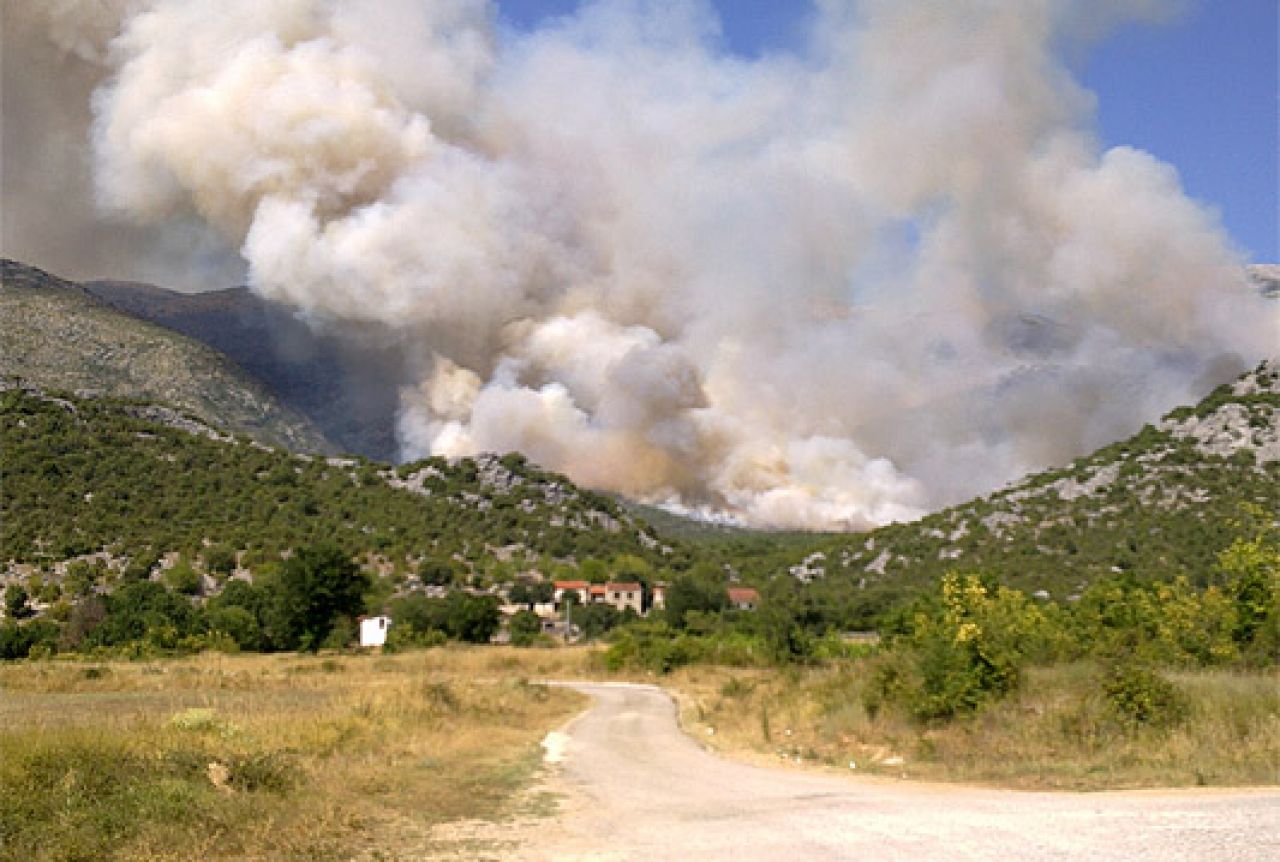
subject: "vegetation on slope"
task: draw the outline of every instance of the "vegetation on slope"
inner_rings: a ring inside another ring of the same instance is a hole
[[[122,565],[141,563],[148,571],[162,554],[180,552],[193,561],[222,550],[250,568],[299,546],[332,541],[350,555],[372,556],[422,575],[439,565],[460,576],[509,560],[535,565],[540,558],[585,560],[628,554],[665,566],[678,556],[609,498],[578,489],[562,477],[536,469],[518,455],[447,460],[435,458],[394,468],[362,460],[293,455],[226,435],[192,418],[164,408],[111,399],[85,399],[13,386],[0,394],[0,443],[5,451],[3,493],[0,497],[0,560],[46,566],[103,550]]]
[[[1080,595],[1094,580],[1117,573],[1132,573],[1144,579],[1168,581],[1181,576],[1200,586],[1208,584],[1218,555],[1234,539],[1243,506],[1255,508],[1270,523],[1280,511],[1280,363],[1264,363],[1234,383],[1221,386],[1194,407],[1180,408],[1127,440],[1108,446],[1067,466],[1035,474],[986,497],[943,510],[912,523],[887,526],[865,535],[831,540],[796,565],[808,567],[811,578],[828,578],[831,593],[866,593],[869,606],[885,606],[933,584],[949,571],[981,571],[1030,592],[1043,590],[1058,601]]]

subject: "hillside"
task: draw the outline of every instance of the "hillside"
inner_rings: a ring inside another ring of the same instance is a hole
[[[122,313],[96,298],[84,286],[68,282],[35,268],[4,259],[0,263],[0,345],[0,376],[21,379],[36,387],[158,401],[175,406],[262,443],[298,451],[327,452],[337,451],[317,427],[296,411],[280,403],[267,388],[253,380],[227,358],[204,344]]]
[[[310,543],[336,540],[348,553],[367,555],[391,566],[419,572],[427,561],[465,576],[505,562],[533,566],[542,558],[565,560],[633,555],[661,566],[681,557],[610,499],[577,488],[560,476],[538,470],[518,455],[428,460],[395,468],[365,460],[294,455],[251,443],[170,408],[136,402],[55,394],[9,383],[0,398],[0,442],[5,453],[0,513],[0,557],[12,574],[39,565],[58,568],[66,560],[103,551],[117,564],[179,551],[193,559],[212,545],[246,552],[240,563],[278,559],[281,552]]]
[[[979,571],[1028,591],[1043,590],[1059,601],[1081,592],[1093,579],[1117,572],[1132,572],[1143,578],[1165,579],[1183,575],[1202,586],[1210,576],[1215,556],[1239,533],[1238,524],[1255,518],[1273,522],[1280,509],[1280,363],[1272,359],[1234,382],[1220,387],[1194,407],[1179,408],[1131,438],[1108,446],[1067,466],[1034,474],[986,497],[957,505],[909,524],[891,525],[857,537],[842,537],[795,561],[791,573],[800,580],[822,581],[832,593],[900,594],[932,583],[949,570]]]
[[[393,460],[398,452],[395,434],[398,392],[406,365],[403,347],[390,333],[374,325],[343,324],[340,328],[313,326],[287,306],[265,300],[242,287],[189,295],[146,284],[114,281],[92,281],[83,285],[91,294],[126,314],[164,327],[201,342],[226,355],[288,407],[307,417],[343,451],[383,461]]]

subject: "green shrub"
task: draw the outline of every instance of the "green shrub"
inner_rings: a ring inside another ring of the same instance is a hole
[[[1134,726],[1168,727],[1181,722],[1187,715],[1187,702],[1175,685],[1155,670],[1139,664],[1125,663],[1113,666],[1103,680],[1102,689],[1113,712],[1123,723]]]
[[[1022,665],[1033,658],[1042,658],[1061,650],[1065,636],[1058,621],[1021,592],[988,584],[976,576],[951,574],[942,579],[940,600],[921,603],[914,614],[900,624],[903,631],[890,642],[897,659],[882,664],[884,677],[879,686],[873,685],[869,712],[888,700],[897,702],[919,721],[932,721],[972,713],[989,700],[999,699],[1018,687]]]

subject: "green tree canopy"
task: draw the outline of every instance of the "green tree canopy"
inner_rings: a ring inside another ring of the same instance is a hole
[[[275,615],[281,646],[315,651],[326,640],[340,616],[354,617],[360,614],[364,606],[363,597],[370,584],[368,576],[361,572],[353,561],[335,545],[324,544],[299,549],[283,564],[277,584]]]

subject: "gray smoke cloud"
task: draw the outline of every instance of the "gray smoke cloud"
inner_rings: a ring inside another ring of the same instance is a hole
[[[1119,19],[1167,14],[1169,3],[1080,0],[880,0],[818,2],[807,50],[750,61],[723,51],[715,15],[705,3],[603,0],[528,35],[499,31],[494,8],[479,0],[151,0],[125,10],[102,60],[110,71],[93,96],[93,174],[100,206],[142,225],[194,219],[240,250],[255,291],[325,317],[386,323],[416,340],[418,385],[404,390],[399,428],[405,456],[515,449],[590,486],[762,526],[859,528],[910,517],[1117,438],[1216,379],[1275,349],[1280,321],[1245,283],[1239,259],[1212,213],[1183,195],[1175,170],[1134,148],[1101,150],[1090,129],[1093,98],[1074,81],[1060,55]]]
[[[245,268],[236,248],[194,216],[179,216],[168,221],[162,230],[126,219],[104,219],[95,202],[92,155],[88,146],[92,114],[92,94],[111,73],[107,47],[126,19],[144,7],[144,0],[0,0],[0,247],[7,256],[49,268],[68,278],[84,279],[121,275],[190,291],[242,282]]]

